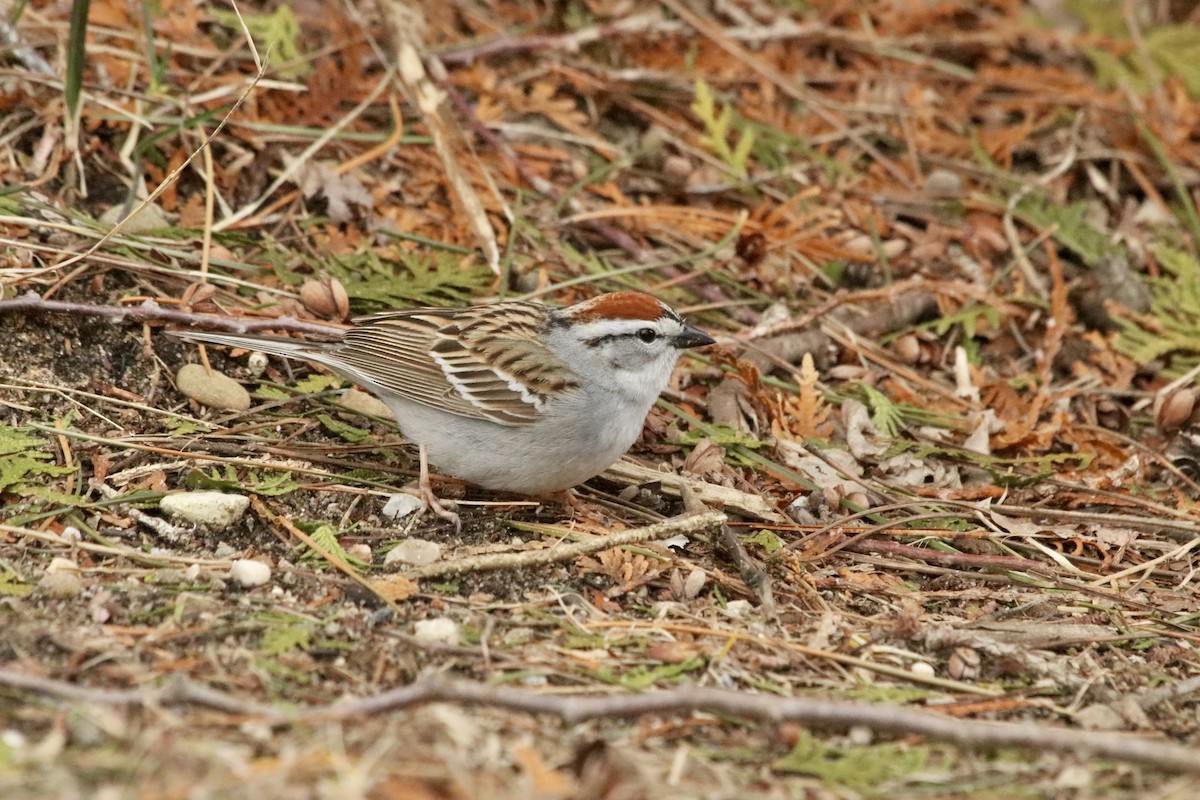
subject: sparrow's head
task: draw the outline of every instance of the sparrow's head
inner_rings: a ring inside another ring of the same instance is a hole
[[[686,324],[671,308],[648,294],[630,291],[609,293],[551,313],[547,335],[551,349],[579,373],[610,384],[614,389],[627,393],[656,397],[665,387],[676,362],[682,350],[713,344],[714,338]]]

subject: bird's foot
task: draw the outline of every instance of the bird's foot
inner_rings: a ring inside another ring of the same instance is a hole
[[[418,496],[424,504],[426,509],[430,510],[437,516],[453,523],[457,534],[462,532],[461,517],[450,507],[454,504],[450,501],[442,501],[435,493],[430,481],[426,451],[423,445],[419,447],[420,473],[418,484]]]

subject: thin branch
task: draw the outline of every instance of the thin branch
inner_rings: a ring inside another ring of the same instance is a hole
[[[160,687],[148,687],[132,689],[113,689],[83,686],[6,669],[0,669],[0,685],[33,694],[63,700],[90,704],[127,706],[190,705],[210,708],[241,717],[258,717],[281,722],[284,716],[274,708],[200,684],[182,674],[174,674],[169,682]]]
[[[1177,772],[1200,773],[1200,751],[1164,741],[1119,734],[1090,732],[1049,726],[1041,722],[1003,723],[956,719],[902,706],[840,702],[807,697],[790,697],[706,688],[691,687],[629,695],[591,697],[536,694],[525,690],[434,678],[364,699],[299,714],[293,721],[304,724],[383,714],[433,702],[451,702],[469,706],[486,706],[524,713],[553,715],[570,724],[601,718],[634,718],[648,714],[679,714],[712,713],[770,723],[795,722],[817,727],[843,729],[862,726],[876,732],[902,736],[917,735],[971,749],[1003,747],[1087,755]]]
[[[444,575],[507,569],[520,569],[573,560],[581,556],[621,546],[663,539],[678,535],[692,534],[719,527],[727,520],[724,514],[712,512],[704,514],[673,518],[657,524],[568,544],[562,544],[539,550],[485,554],[427,566],[399,573],[412,581]]]
[[[36,293],[31,291],[19,297],[0,301],[0,315],[19,313],[57,313],[80,316],[104,317],[118,323],[155,321],[202,327],[210,330],[237,333],[254,333],[266,330],[335,337],[341,335],[345,328],[325,324],[301,321],[291,317],[263,318],[249,319],[242,317],[187,312],[166,308],[151,300],[130,307],[78,303],[43,299]]]
[[[1003,723],[958,719],[908,707],[859,703],[695,687],[602,697],[568,696],[440,678],[427,678],[407,686],[358,700],[296,712],[284,711],[198,684],[185,676],[176,676],[164,687],[122,690],[85,687],[0,668],[0,686],[62,700],[109,705],[193,705],[218,710],[237,717],[255,716],[277,725],[306,725],[388,714],[435,702],[455,703],[463,706],[500,708],[519,713],[552,715],[571,725],[593,719],[628,719],[648,715],[716,714],[774,724],[790,722],[831,729],[866,728],[875,732],[900,736],[916,736],[973,750],[1008,747],[1039,752],[1073,753],[1174,772],[1200,774],[1200,753],[1195,748],[1133,735],[1085,731],[1049,726],[1041,722]]]

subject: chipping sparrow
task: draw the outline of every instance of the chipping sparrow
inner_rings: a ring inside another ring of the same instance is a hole
[[[321,364],[375,393],[392,411],[404,435],[419,445],[422,457],[422,496],[442,516],[453,518],[431,495],[424,458],[441,470],[484,488],[533,495],[546,495],[565,490],[595,476],[618,459],[637,440],[648,412],[667,383],[681,351],[714,343],[710,336],[684,323],[676,312],[648,294],[616,291],[560,310],[530,302],[514,301],[457,309],[427,308],[388,312],[360,319],[335,342],[317,343],[268,336],[186,332],[176,334],[194,341],[234,346]]]

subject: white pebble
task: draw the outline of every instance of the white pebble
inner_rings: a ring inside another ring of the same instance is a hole
[[[160,502],[160,509],[173,518],[215,531],[227,529],[239,521],[245,513],[249,505],[249,497],[213,491],[197,491],[195,492],[183,492],[167,495]]]
[[[963,180],[956,172],[944,169],[937,169],[930,173],[924,182],[923,189],[927,196],[937,199],[958,199],[963,193]]]
[[[382,511],[382,515],[387,518],[393,520],[399,519],[407,516],[422,508],[423,504],[421,500],[413,495],[405,493],[398,493],[389,497]]]
[[[1085,707],[1074,714],[1074,722],[1084,730],[1101,731],[1115,731],[1124,729],[1128,726],[1119,713],[1109,706],[1104,704],[1094,704]]]
[[[743,617],[748,615],[752,612],[753,608],[749,601],[743,600],[736,600],[726,603],[725,612],[729,617]]]
[[[847,737],[850,743],[857,747],[865,747],[873,743],[874,739],[874,734],[871,728],[863,725],[857,725],[850,728],[847,733]]]
[[[448,645],[457,645],[460,640],[459,625],[449,618],[433,618],[429,619],[419,620],[415,623],[413,637],[418,641],[428,643],[440,643]]]
[[[269,360],[266,354],[258,351],[252,351],[247,358],[247,371],[254,377],[259,377],[264,373],[269,362]]]
[[[76,573],[80,570],[77,563],[69,559],[60,557],[54,557],[51,561],[46,570],[47,574],[67,571]]]
[[[420,539],[411,538],[403,540],[388,552],[384,561],[385,566],[397,563],[419,566],[430,564],[438,560],[441,554],[441,546],[434,542]]]
[[[909,671],[915,675],[926,677],[933,677],[935,674],[935,668],[930,664],[923,661],[916,661],[909,667]]]
[[[254,559],[238,559],[233,562],[229,572],[230,579],[244,588],[251,588],[267,584],[271,577],[271,570],[268,565]]]

